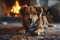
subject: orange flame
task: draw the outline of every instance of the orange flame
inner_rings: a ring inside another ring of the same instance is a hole
[[[10,16],[9,12],[8,14],[7,14],[9,18]]]
[[[19,14],[19,11],[21,8],[17,0],[16,1],[11,10],[11,12],[18,14]]]
[[[18,17],[18,15],[15,15],[15,17]]]

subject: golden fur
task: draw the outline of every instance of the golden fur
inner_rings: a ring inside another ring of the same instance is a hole
[[[29,32],[29,28],[31,24],[29,20],[29,18],[33,19],[33,23],[34,21],[36,26],[37,25],[35,28],[34,32],[38,34],[40,32],[38,31],[43,32],[44,32],[44,27],[48,27],[48,21],[46,15],[42,14],[44,13],[43,8],[36,6],[24,6],[20,9],[21,17],[22,15],[21,19],[22,17],[22,22],[23,26],[27,32],[28,30]],[[44,22],[44,26],[43,24]]]

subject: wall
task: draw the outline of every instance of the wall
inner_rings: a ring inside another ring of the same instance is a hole
[[[37,5],[40,6],[48,5],[48,0],[36,0]]]
[[[55,4],[60,2],[59,0],[48,0],[48,6],[50,6],[55,5]]]
[[[30,5],[33,5],[31,6],[35,5],[39,6],[48,5],[48,0],[30,0]]]
[[[35,5],[36,5],[36,0],[29,0],[31,6],[32,4],[32,6]]]
[[[2,1],[0,0],[0,17],[3,16],[4,16],[2,4]]]

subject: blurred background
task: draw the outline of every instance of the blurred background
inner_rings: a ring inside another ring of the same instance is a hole
[[[18,22],[20,22],[20,18],[19,20],[20,16],[19,9],[22,7],[20,6],[26,5],[30,6],[31,4],[31,6],[36,5],[40,7],[43,7],[48,8],[50,13],[53,17],[54,22],[59,23],[60,21],[60,0],[0,0],[0,24],[2,20],[3,21],[6,21],[11,22],[12,21],[13,23],[13,21]],[[16,10],[14,8],[14,7],[19,10],[17,10],[19,12],[15,12]],[[18,17],[16,18],[11,18],[13,17]],[[17,2],[16,3],[16,1],[17,1]],[[19,5],[16,5],[17,4]],[[16,20],[15,21],[15,19],[16,19]],[[11,21],[10,21],[10,20],[11,20]]]

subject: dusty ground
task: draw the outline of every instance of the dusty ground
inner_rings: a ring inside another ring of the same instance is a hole
[[[23,27],[19,24],[21,23],[17,23],[15,24],[0,24],[0,40],[46,40],[44,39],[49,40],[53,40],[51,39],[56,40],[60,40],[60,24],[56,24],[55,23],[56,27],[48,28],[47,30],[49,31],[45,34],[41,34],[39,37],[38,35],[34,36],[29,35],[25,34],[21,35],[22,34],[18,34],[19,30],[23,29],[21,28]]]

